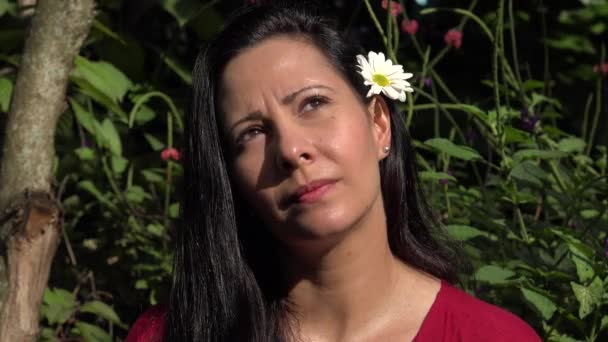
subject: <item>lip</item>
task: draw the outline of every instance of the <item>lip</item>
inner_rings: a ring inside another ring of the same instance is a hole
[[[290,197],[292,203],[311,203],[316,201],[322,197],[326,193],[333,188],[333,184],[336,183],[336,179],[321,179],[310,182],[305,185],[298,187],[294,193]]]

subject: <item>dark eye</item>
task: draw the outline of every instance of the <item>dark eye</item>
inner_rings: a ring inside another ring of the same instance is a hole
[[[239,135],[236,140],[237,145],[241,145],[252,139],[259,134],[263,133],[263,131],[262,127],[257,126],[253,126],[246,129],[241,133]]]
[[[328,103],[329,101],[326,97],[318,95],[316,95],[307,98],[303,101],[300,112],[307,112],[315,109],[323,105]]]

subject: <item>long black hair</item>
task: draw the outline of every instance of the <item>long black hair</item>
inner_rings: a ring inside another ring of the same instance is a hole
[[[342,37],[331,20],[317,10],[295,1],[245,7],[233,15],[224,28],[199,54],[193,72],[192,104],[186,117],[183,194],[181,209],[181,224],[177,231],[173,282],[165,324],[165,341],[284,341],[289,333],[284,318],[289,307],[283,303],[285,289],[280,286],[280,268],[277,264],[273,238],[255,217],[248,216],[246,206],[233,187],[226,145],[221,130],[221,109],[217,101],[221,76],[227,63],[245,49],[276,35],[291,35],[305,38],[318,48],[360,96],[362,101],[368,101],[365,96],[367,91],[356,68],[356,56],[362,50]],[[457,249],[452,246],[437,224],[418,185],[415,155],[403,118],[388,99],[391,115],[391,153],[380,162],[381,188],[386,213],[389,243],[393,254],[411,266],[453,283],[457,280],[461,259]]]

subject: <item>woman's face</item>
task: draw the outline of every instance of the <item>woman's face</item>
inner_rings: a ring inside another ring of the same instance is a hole
[[[222,121],[226,136],[231,145],[230,166],[236,190],[279,240],[292,245],[337,237],[364,220],[378,214],[384,220],[378,161],[385,157],[384,146],[390,146],[390,122],[386,104],[380,99],[373,99],[368,106],[363,104],[354,91],[318,49],[304,39],[282,36],[266,40],[242,52],[229,62],[222,76],[220,105],[224,116]]]

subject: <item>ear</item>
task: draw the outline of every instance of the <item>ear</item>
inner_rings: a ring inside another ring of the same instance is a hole
[[[385,151],[386,146],[391,147],[391,130],[390,111],[387,104],[382,96],[376,95],[372,99],[368,105],[367,108],[371,116],[371,126],[378,157],[378,160],[384,159],[388,155]]]

